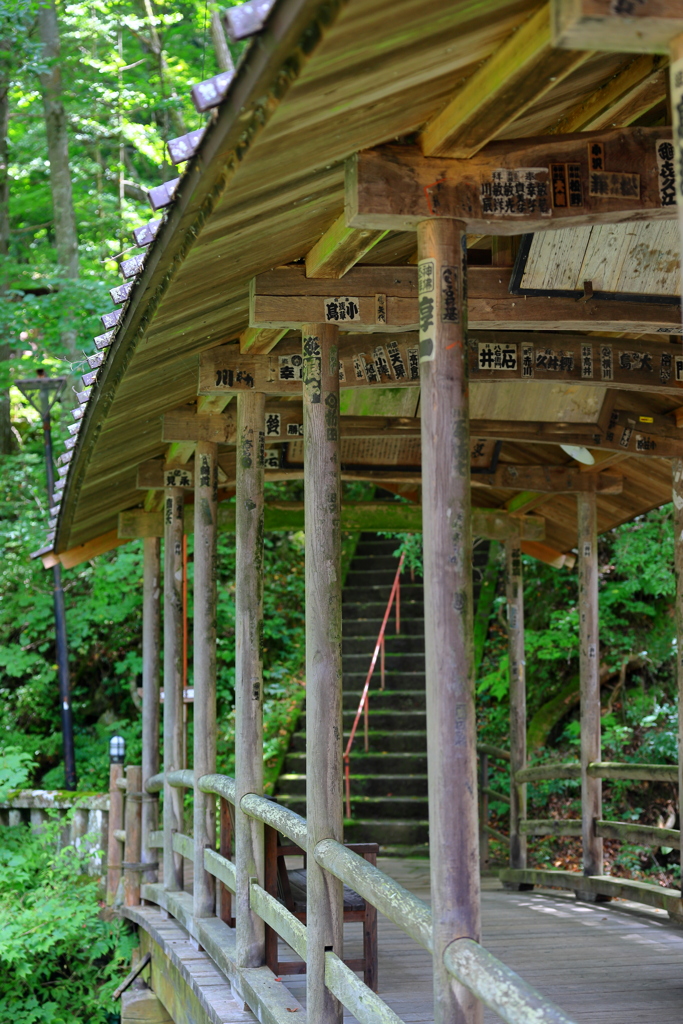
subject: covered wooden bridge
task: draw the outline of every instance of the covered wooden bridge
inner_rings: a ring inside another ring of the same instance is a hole
[[[175,1021],[297,1020],[474,1024],[490,1012],[510,1022],[673,1021],[683,1012],[683,989],[675,983],[683,946],[669,922],[683,919],[681,893],[604,876],[603,836],[660,845],[658,831],[602,819],[602,777],[680,778],[677,766],[612,766],[601,761],[596,536],[674,497],[680,603],[683,599],[683,439],[679,227],[683,86],[683,5],[675,0],[392,0],[254,0],[225,14],[234,36],[253,36],[236,71],[197,85],[192,93],[207,126],[169,144],[181,176],[149,194],[156,218],[135,233],[140,252],[126,257],[79,398],[43,558],[70,566],[132,538],[145,538],[143,758],[114,792],[125,792],[124,908],[152,955],[151,986]],[[425,872],[383,871],[343,844],[340,530],[423,529],[431,906]],[[558,566],[578,559],[581,599],[581,765],[552,770],[582,779],[584,873],[527,870],[526,840],[549,825],[526,820],[525,785],[545,770],[526,768],[524,648],[520,550]],[[511,681],[511,830],[507,891],[485,891],[482,939],[472,652],[472,533],[507,542]],[[262,797],[262,531],[306,526],[307,818]],[[215,550],[218,529],[237,531],[236,778],[215,774]],[[194,750],[183,763],[181,587],[182,532],[195,531]],[[306,913],[297,915],[267,888],[263,830],[307,852]],[[343,883],[380,912],[380,976],[354,973],[353,935],[343,953]],[[264,962],[276,934],[307,964],[285,984]],[[341,482],[371,480],[405,502],[344,503]],[[304,479],[304,505],[264,503],[264,480]],[[664,964],[670,975],[666,994],[644,1006],[636,1000]],[[110,872],[116,884],[124,831],[110,829]],[[529,891],[534,884],[575,891],[584,902]],[[628,913],[596,905],[613,895],[632,901]],[[183,801],[192,792],[193,834],[183,833]],[[618,991],[593,969],[600,954]],[[163,680],[163,767],[160,763],[160,676]]]

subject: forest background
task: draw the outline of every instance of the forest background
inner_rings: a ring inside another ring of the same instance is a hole
[[[50,574],[28,556],[43,543],[48,515],[40,420],[12,382],[44,372],[69,377],[69,385],[52,412],[57,450],[75,401],[70,387],[84,371],[101,312],[109,308],[108,289],[119,283],[116,258],[133,247],[132,230],[151,218],[146,191],[178,174],[167,158],[166,142],[205,123],[191,104],[190,87],[240,60],[242,45],[228,45],[209,0],[95,0],[86,4],[0,0],[0,635],[0,796],[18,784],[60,789],[64,783]],[[21,1024],[114,1020],[110,994],[130,952],[130,935],[98,916],[99,895],[88,879],[75,891],[68,853],[57,854],[52,831],[36,836],[17,827],[0,829],[0,1017]],[[605,759],[675,763],[677,719],[674,678],[673,532],[668,505],[600,538],[601,675],[603,684],[603,742]],[[135,542],[64,573],[79,790],[106,790],[108,773],[107,739],[117,731],[127,740],[127,761],[140,763],[140,680],[141,548]],[[531,761],[574,759],[578,750],[578,626],[576,570],[555,570],[525,557],[526,639]],[[304,697],[303,535],[266,535],[266,603],[264,649],[266,736],[264,755],[271,787]],[[481,640],[477,679],[478,718],[482,740],[507,745],[508,681],[502,560],[494,554],[491,600],[478,627]],[[234,665],[234,538],[220,536],[218,634],[219,771],[231,772]],[[606,788],[607,816],[679,827],[678,804],[673,787],[623,783]],[[676,858],[669,849],[649,851],[607,844],[611,870],[676,884]],[[530,789],[531,817],[578,815],[577,784],[549,783]],[[575,841],[551,839],[533,843],[532,864],[576,867],[579,854]],[[420,572],[420,543],[399,537]],[[492,804],[495,826],[505,832],[505,803]],[[36,941],[36,925],[48,919],[61,922]],[[509,782],[502,773],[491,784],[504,792]],[[286,496],[300,497],[295,483]]]

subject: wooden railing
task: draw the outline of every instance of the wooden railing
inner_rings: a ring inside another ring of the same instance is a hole
[[[400,579],[405,558],[405,554],[401,554],[387,605],[357,711],[343,756],[345,783],[346,817],[351,818],[350,757],[361,715],[364,714],[364,738],[365,752],[369,751],[369,689],[379,655],[381,664],[381,677],[380,690],[384,691],[385,683],[385,632],[394,601],[396,606],[396,634],[400,633]]]
[[[443,961],[448,973],[509,1024],[572,1024],[569,1017],[479,944],[469,939],[456,939],[447,947]],[[422,947],[432,953],[432,913],[429,906],[385,873],[335,840],[325,838],[307,852],[323,870],[357,892]],[[222,898],[220,919],[193,915],[191,899],[183,893],[165,889],[162,883],[140,881],[147,868],[144,864],[127,863],[126,870],[135,876],[135,886],[126,890],[126,906],[133,897],[158,905],[176,918],[181,925],[240,989],[247,1001],[268,1009],[273,987],[258,980],[259,972],[240,968],[235,961],[233,931],[226,923]],[[325,985],[361,1024],[403,1024],[402,1019],[333,952],[325,951]],[[201,868],[215,878],[229,896],[237,892],[239,865],[225,855],[224,831],[229,827],[229,815],[219,813],[218,849],[204,848],[202,866],[196,865],[194,840],[176,831],[170,838],[158,830],[143,838],[145,848],[162,849],[169,838],[175,851],[194,864],[195,876]],[[306,961],[308,957],[307,928],[286,906],[267,892],[256,878],[249,878],[249,907]],[[275,829],[297,845],[307,849],[308,824],[303,817],[263,796],[247,793],[238,804],[243,814]],[[222,810],[237,799],[234,779],[213,773],[199,778],[195,789],[217,797]],[[132,849],[129,834],[139,843],[140,803],[132,800],[128,789],[126,803],[126,850]],[[191,770],[171,772],[166,780],[173,788],[190,789],[195,784]],[[151,777],[146,785],[147,794],[157,794],[163,786],[164,775]],[[128,769],[126,774],[129,786],[139,769]]]
[[[672,919],[683,922],[683,900],[681,891],[639,881],[603,875],[583,875],[578,872],[520,868],[512,868],[501,871],[501,880],[514,884],[543,884],[569,888],[596,896],[625,898],[667,910]],[[611,839],[630,844],[656,848],[662,846],[681,850],[681,831],[675,829],[602,819],[595,819],[592,824],[592,833],[599,838]],[[594,761],[587,765],[586,774],[591,778],[636,781],[664,782],[677,785],[679,777],[678,765]],[[550,763],[523,768],[515,773],[516,784],[536,783],[545,781],[576,780],[581,779],[581,764],[576,762],[562,764]],[[519,822],[520,832],[527,836],[543,836],[582,837],[584,823],[579,819],[527,819]]]

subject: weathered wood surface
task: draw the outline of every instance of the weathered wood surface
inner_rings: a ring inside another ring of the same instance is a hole
[[[239,802],[245,794],[263,792],[263,684],[261,652],[263,625],[263,542],[265,397],[262,393],[239,394],[237,401],[236,557],[235,732],[235,859],[237,870],[235,904],[237,963],[238,967],[260,967],[265,961],[265,936],[263,923],[253,911],[250,902],[250,879],[255,879],[262,885],[264,881],[264,841],[262,824],[244,813]]]
[[[355,531],[397,530],[401,532],[422,532],[422,508],[418,505],[378,502],[344,502],[341,507],[341,529]],[[505,510],[476,508],[472,513],[473,535],[495,540],[503,540],[514,534],[521,535],[521,540],[542,541],[545,537],[545,520],[539,515],[511,516]],[[304,529],[304,510],[302,502],[268,502],[265,506],[264,527],[265,531],[298,530]],[[129,538],[160,535],[163,529],[163,514],[136,509],[119,514],[120,536]],[[235,532],[235,506],[223,504],[218,508],[218,529],[222,532]],[[189,509],[185,521],[185,533],[192,532],[194,520]]]
[[[172,841],[173,849],[175,853],[190,861],[194,861],[195,850],[194,847],[194,842],[191,836],[186,835],[180,832],[173,833]]]
[[[600,762],[588,764],[587,772],[590,777],[608,779],[618,779],[630,781],[646,781],[676,783],[678,778],[678,765],[656,765],[622,762]]]
[[[160,765],[160,715],[159,692],[161,642],[161,591],[162,587],[159,537],[144,538],[143,548],[142,675],[142,861],[150,863],[158,859],[155,852],[147,846],[147,837],[159,827],[159,803],[157,795],[147,788],[149,780],[158,774]],[[153,869],[145,873],[144,881],[157,882],[158,872]]]
[[[249,886],[251,910],[263,921],[277,931],[278,935],[303,959],[306,959],[307,939],[307,927],[287,909],[285,905],[260,886],[256,881],[252,880]]]
[[[680,891],[666,888],[659,885],[604,875],[600,876],[587,876],[580,873],[570,871],[526,868],[522,870],[512,869],[503,869],[500,873],[500,877],[503,882],[524,882],[535,885],[565,888],[584,894],[605,896],[633,901],[680,917],[683,910],[683,904]]]
[[[519,539],[509,539],[505,544],[508,651],[510,695],[510,768],[511,779],[510,794],[510,867],[526,867],[527,854],[526,840],[520,828],[520,821],[526,818],[527,798],[526,785],[517,781],[517,773],[526,767],[526,668],[524,633],[524,599],[522,557]]]
[[[450,979],[443,964],[443,952],[456,937],[480,938],[479,877],[474,690],[472,570],[470,556],[472,540],[466,340],[466,241],[464,224],[453,220],[423,221],[418,226],[418,265],[420,306],[426,311],[420,331],[424,550],[425,645],[430,849],[430,871],[435,910],[432,923],[434,966],[435,1019],[438,1024],[477,1024],[481,1019],[480,1009],[468,991]]]
[[[487,754],[492,757],[509,762],[511,758],[510,752],[494,745],[479,743],[477,746],[477,752]]]
[[[469,160],[453,160],[423,156],[417,146],[387,145],[359,152],[346,163],[346,216],[349,227],[413,231],[424,218],[452,218],[466,223],[468,232],[507,235],[589,224],[676,218],[675,206],[662,205],[656,147],[658,142],[672,140],[669,128],[626,128],[603,132],[492,142]],[[560,198],[550,166],[562,168],[563,191]],[[599,164],[595,152],[601,152]]]
[[[386,232],[378,231],[358,230],[347,227],[343,213],[324,233],[307,254],[305,265],[307,278],[338,279],[343,277],[347,271],[362,259],[384,236]]]
[[[337,327],[313,322],[302,327],[305,480],[306,686],[306,765],[307,849],[311,855],[317,843],[324,839],[342,840],[342,733],[341,590],[341,488],[339,458],[339,368]],[[341,882],[325,873],[310,855],[307,864],[307,924],[309,941],[306,979],[308,1015],[319,1024],[335,1024],[343,1019],[341,1005],[325,985],[325,948],[343,957],[343,898]]]
[[[617,4],[609,0],[551,0],[553,23],[553,37],[555,45],[572,50],[585,48],[622,53],[669,53],[669,46],[673,37],[683,32],[683,14],[676,0],[639,0]]]
[[[164,495],[163,524],[164,548],[164,580],[163,659],[164,703],[163,707],[164,791],[163,822],[164,841],[163,868],[164,888],[177,891],[182,889],[182,859],[172,850],[172,832],[181,830],[183,818],[183,794],[170,785],[169,773],[184,769],[183,759],[184,735],[182,708],[182,631],[182,548],[184,503],[183,490],[178,486],[166,488]]]
[[[601,712],[599,667],[600,663],[598,589],[597,510],[595,494],[580,494],[578,498],[579,606],[580,715],[581,731],[581,800],[583,827],[583,869],[585,875],[601,875],[603,871],[603,842],[594,832],[594,821],[602,817],[602,784],[600,779],[588,775],[588,765],[601,759]]]
[[[579,779],[581,776],[581,765],[577,763],[573,764],[553,764],[551,763],[523,769],[516,777],[518,782],[525,782],[530,783],[548,780],[569,779]]]
[[[548,835],[581,837],[582,833],[582,823],[580,819],[573,820],[567,819],[527,819],[520,823],[520,831],[527,836],[543,836]]]
[[[107,903],[112,904],[115,900],[122,875],[121,865],[123,860],[121,844],[114,834],[121,830],[124,822],[123,813],[123,793],[117,785],[118,780],[123,778],[123,764],[111,764],[109,778],[109,821],[107,855],[107,874],[106,893]]]
[[[550,5],[544,4],[527,19],[457,91],[446,107],[431,120],[423,130],[419,141],[423,153],[428,156],[443,156],[455,158],[469,158],[500,133],[510,123],[584,62],[589,55],[576,46],[573,53],[555,49],[551,41]]]
[[[641,825],[634,823],[629,823],[598,820],[596,824],[596,833],[599,837],[617,840],[635,845],[643,845],[653,847],[667,846],[676,849],[681,850],[680,830]]]
[[[138,868],[141,862],[142,841],[141,824],[142,796],[142,770],[140,766],[128,766],[126,768],[127,789],[125,799],[125,840],[123,854],[123,901],[125,906],[134,906],[140,903],[140,886],[141,874]]]
[[[204,865],[206,870],[211,872],[216,878],[229,888],[233,894],[236,889],[236,869],[234,863],[214,850],[207,848],[204,852]]]
[[[196,779],[216,771],[216,679],[217,529],[217,444],[202,440],[197,443],[194,469],[195,485],[194,520],[193,655],[194,714],[193,745],[193,769],[195,781],[193,800],[194,863],[193,905],[195,917],[209,917],[215,912],[216,898],[214,878],[204,870],[204,850],[215,847],[216,825],[216,799],[196,786]]]
[[[270,826],[289,838],[298,846],[304,849],[307,841],[306,820],[295,812],[264,797],[256,794],[246,794],[240,801],[242,809],[252,817]]]
[[[348,1011],[352,1011],[359,1024],[404,1024],[401,1019],[377,994],[367,987],[359,977],[334,952],[326,952],[325,957],[325,981],[331,992],[343,1003],[345,1011],[344,1017],[346,1021]]]

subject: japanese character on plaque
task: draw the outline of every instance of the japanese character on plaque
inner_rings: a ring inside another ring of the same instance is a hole
[[[430,258],[418,261],[418,306],[420,357],[420,362],[434,361],[436,355],[434,338],[435,332],[436,276],[436,261]]]
[[[440,284],[441,296],[441,323],[458,323],[460,314],[458,306],[459,267],[445,264],[441,269],[441,280]]]
[[[412,382],[420,379],[420,371],[419,367],[420,359],[420,350],[416,347],[407,347],[408,370],[409,378]]]
[[[675,151],[672,142],[667,140],[660,140],[655,143],[658,171],[658,184],[661,207],[676,205],[676,193],[675,170]]]
[[[372,352],[374,364],[380,377],[386,377],[390,379],[392,376],[386,352],[382,345],[378,345]]]
[[[407,374],[405,365],[403,361],[399,345],[396,341],[390,341],[387,346],[387,351],[393,372],[394,376],[397,381],[405,378]]]
[[[482,216],[551,216],[549,167],[540,168],[496,169],[492,171],[490,179],[483,179],[480,184],[480,199]]]
[[[600,357],[601,379],[610,381],[613,380],[613,356],[611,346],[605,345],[600,347]]]
[[[324,322],[329,323],[333,323],[360,322],[360,309],[358,297],[340,296],[342,297],[330,297],[324,299]]]
[[[518,362],[517,345],[512,343],[506,343],[502,344],[489,342],[478,342],[478,369],[483,370],[506,370],[513,371],[517,369]]]
[[[292,423],[288,423],[286,432],[288,437],[297,437],[303,435],[303,424]]]
[[[534,349],[532,344],[522,344],[522,377],[526,379],[534,378]]]
[[[281,415],[278,413],[266,413],[265,430],[266,437],[279,437],[281,433]]]
[[[297,353],[290,355],[282,355],[278,356],[278,381],[298,381],[303,379],[303,356]]]
[[[375,294],[375,323],[385,325],[387,324],[387,298],[386,294],[379,294]]]
[[[593,375],[593,362],[592,345],[586,344],[581,346],[581,375],[582,379],[592,379]]]

